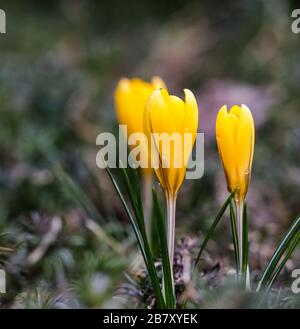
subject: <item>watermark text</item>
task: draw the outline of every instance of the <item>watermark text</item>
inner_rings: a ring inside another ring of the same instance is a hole
[[[127,125],[119,125],[119,140],[117,141],[115,136],[111,133],[105,132],[98,134],[96,141],[96,145],[101,146],[101,150],[97,154],[96,159],[96,163],[99,168],[103,169],[107,167],[114,168],[118,167],[125,168],[129,167],[134,168],[150,168],[155,169],[162,168],[187,169],[185,179],[198,179],[202,177],[204,173],[204,133],[197,133],[195,137],[192,133],[179,133],[175,132],[171,134],[165,133],[152,133],[149,139],[144,133],[134,133],[127,135]],[[128,154],[127,144],[130,148]],[[193,154],[193,145],[195,145]]]
[[[0,294],[2,294],[6,293],[6,275],[5,271],[0,269]]]
[[[6,14],[4,10],[2,9],[0,9],[0,32],[1,34],[5,34],[6,32]]]
[[[294,294],[299,294],[300,292],[300,269],[296,269],[294,270],[293,270],[292,274],[292,278],[295,279],[292,284],[291,289]]]
[[[293,33],[297,34],[300,33],[300,9],[294,9],[291,15],[292,18],[295,18],[295,20],[293,20],[291,27]]]

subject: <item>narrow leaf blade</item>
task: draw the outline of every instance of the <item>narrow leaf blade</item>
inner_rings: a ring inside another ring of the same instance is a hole
[[[300,215],[294,222],[279,244],[270,260],[267,265],[258,283],[256,290],[257,292],[264,288],[271,279],[272,275],[280,260],[287,250],[291,242],[299,232],[300,230]]]
[[[203,252],[214,231],[224,214],[226,210],[230,203],[231,199],[232,199],[235,192],[236,191],[233,191],[226,200],[221,208],[218,213],[213,222],[201,246],[196,259],[195,264],[194,266],[196,267],[197,266]]]

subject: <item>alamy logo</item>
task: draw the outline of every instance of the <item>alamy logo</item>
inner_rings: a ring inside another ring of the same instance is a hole
[[[6,14],[4,10],[0,9],[0,32],[1,34],[5,34],[6,32]]]
[[[198,179],[204,176],[204,133],[197,133],[195,137],[190,133],[181,134],[177,133],[167,134],[169,133],[151,133],[149,137],[142,133],[137,133],[127,134],[128,130],[126,125],[119,125],[119,146],[117,149],[117,142],[116,138],[112,133],[106,132],[101,133],[97,136],[96,145],[101,146],[101,150],[97,153],[96,159],[96,163],[99,168],[103,169],[107,167],[112,168],[120,167],[125,168],[129,167],[134,168],[149,168],[158,169],[159,167],[166,168],[187,168],[185,179]],[[195,143],[194,151],[195,150],[193,157],[186,150],[192,150]],[[131,146],[129,154],[127,152],[127,145]]]
[[[6,293],[6,276],[5,271],[0,269],[0,295],[2,292],[2,294]]]

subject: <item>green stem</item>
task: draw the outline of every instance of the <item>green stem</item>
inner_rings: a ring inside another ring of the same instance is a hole
[[[244,203],[241,201],[235,201],[235,205],[236,211],[237,224],[239,251],[239,271],[238,276],[240,277],[242,276],[243,268],[243,213]]]
[[[176,204],[176,200],[177,196],[175,195],[171,195],[167,193],[166,195],[167,207],[167,217],[168,221],[167,222],[167,239],[169,258],[171,274],[173,291],[174,293],[174,278],[173,271],[174,255],[175,235],[175,222]]]
[[[237,223],[237,228],[239,251],[238,277],[242,285],[246,290],[250,290],[250,275],[248,263],[248,227],[244,227],[244,225],[248,225],[246,219],[244,224],[244,210],[245,205],[243,201],[236,200],[235,203]]]

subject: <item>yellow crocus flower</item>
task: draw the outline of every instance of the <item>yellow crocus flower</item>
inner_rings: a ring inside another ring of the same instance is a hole
[[[247,191],[251,174],[252,164],[254,151],[255,133],[254,123],[252,115],[248,107],[245,105],[238,106],[236,105],[231,108],[229,112],[227,111],[227,107],[225,104],[219,111],[216,122],[216,135],[218,148],[224,169],[227,181],[228,190],[232,192],[236,189],[235,198],[236,202],[243,202],[246,196]]]
[[[148,137],[148,143],[151,143],[151,154],[157,160],[158,164],[155,168],[156,175],[165,193],[167,205],[167,215],[168,219],[167,226],[167,239],[171,274],[173,279],[173,266],[175,235],[175,222],[176,200],[177,194],[185,176],[187,163],[189,159],[195,140],[198,127],[198,109],[196,100],[192,92],[187,89],[184,90],[185,96],[185,102],[176,96],[168,94],[167,90],[163,89],[159,89],[152,93],[146,105],[144,118],[145,122],[144,127]]]
[[[144,133],[144,109],[149,96],[157,89],[166,87],[164,81],[158,77],[153,77],[149,83],[137,78],[130,79],[124,78],[119,81],[114,94],[115,104],[118,120],[120,125],[127,125],[127,133],[129,137],[134,133]],[[145,223],[148,236],[150,236],[151,226],[152,196],[152,177],[151,158],[147,142],[145,139],[141,139],[139,144],[140,150],[140,155],[141,159],[146,159],[142,172],[143,203]]]
[[[115,96],[115,105],[118,118],[120,125],[127,125],[127,131],[129,136],[133,133],[144,133],[143,121],[144,109],[147,101],[152,92],[157,89],[161,88],[165,88],[165,84],[161,78],[157,77],[153,77],[151,82],[146,82],[142,80],[137,78],[129,79],[124,78],[120,80],[116,88],[114,96]],[[146,144],[141,142],[141,153],[147,154],[147,159],[151,159],[148,155],[148,148]],[[147,168],[143,168],[145,173],[151,173],[151,167],[149,164]]]
[[[155,151],[159,160],[159,164],[155,171],[160,183],[166,194],[175,197],[185,177],[187,163],[189,159],[192,150],[196,135],[198,126],[198,109],[196,100],[192,92],[187,89],[184,90],[185,96],[185,101],[174,95],[169,95],[167,90],[163,89],[159,89],[152,93],[146,105],[145,112],[145,131],[149,137],[151,134],[152,142],[155,147]],[[170,141],[169,148],[163,146],[163,140],[167,143]],[[164,133],[166,138],[161,139]]]
[[[245,277],[246,286],[250,288],[249,273],[248,265],[243,267],[244,261],[244,254],[243,237],[244,231],[243,224],[244,203],[246,196],[250,179],[254,152],[255,132],[253,117],[248,107],[242,104],[241,106],[234,105],[228,113],[226,104],[219,111],[216,122],[216,134],[218,149],[225,173],[229,192],[235,192],[234,197],[236,213],[237,228],[239,251],[239,261],[238,268],[239,276]]]

